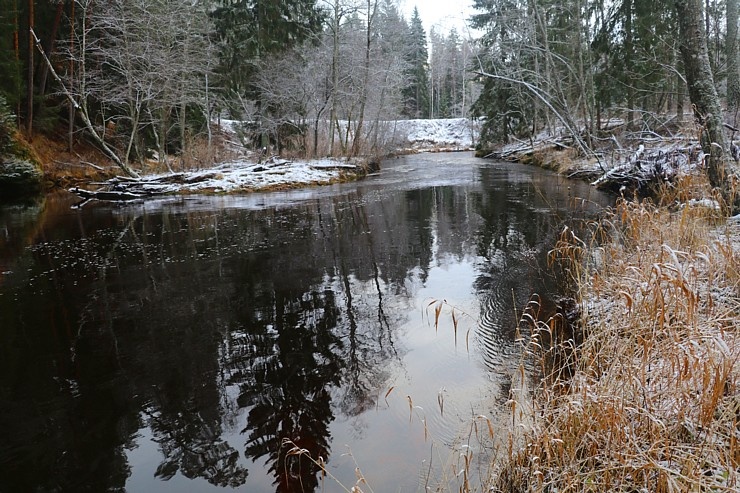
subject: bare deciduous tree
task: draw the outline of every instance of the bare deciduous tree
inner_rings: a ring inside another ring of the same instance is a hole
[[[93,100],[97,109],[94,121],[98,135],[115,144],[119,159],[126,168],[133,154],[140,159],[144,154],[144,135],[148,128],[155,142],[161,161],[166,162],[168,134],[172,128],[172,114],[177,114],[176,124],[179,128],[179,146],[181,150],[187,145],[189,108],[195,108],[194,114],[209,115],[206,93],[206,79],[211,69],[214,52],[210,39],[211,27],[206,4],[200,1],[182,2],[131,0],[114,0],[97,4],[91,9],[91,0],[75,0],[78,4],[78,23],[72,45],[67,48],[67,55],[74,63],[67,84],[89,116],[88,101]],[[111,141],[112,136],[109,129],[114,129],[119,140]]]

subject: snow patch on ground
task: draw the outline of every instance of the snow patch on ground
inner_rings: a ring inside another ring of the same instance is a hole
[[[422,151],[443,149],[458,150],[466,150],[473,149],[480,133],[481,119],[459,118],[449,118],[447,119],[420,119],[383,121],[378,124],[382,130],[383,138],[389,145],[397,147],[400,151],[407,150]],[[220,124],[223,130],[238,140],[238,129],[243,122],[237,120],[221,119]],[[339,120],[339,126],[343,133],[346,132],[347,121]]]
[[[292,186],[333,183],[339,179],[342,173],[358,171],[358,164],[336,159],[300,160],[288,161],[274,158],[263,164],[253,163],[248,157],[223,164],[207,171],[192,173],[194,179],[199,174],[218,174],[211,177],[203,176],[201,180],[183,186],[182,190],[192,192],[205,191],[228,192]],[[466,118],[453,118],[449,119],[425,119],[401,120],[382,123],[387,128],[393,128],[394,145],[399,151],[464,150],[472,149],[477,141],[480,129],[480,121]],[[220,123],[223,130],[237,140],[237,130],[241,122],[234,120],[221,119]]]
[[[449,119],[427,119],[403,120],[396,122],[398,132],[406,136],[405,141],[406,147],[417,150],[428,150],[442,148],[461,150],[472,149],[477,141],[481,124],[480,120],[476,120],[464,118],[453,118]]]
[[[143,184],[141,190],[149,194],[180,192],[222,192],[251,191],[263,189],[273,189],[294,187],[299,185],[328,184],[337,181],[343,172],[359,172],[359,164],[335,159],[324,159],[304,161],[295,161],[273,158],[261,163],[252,163],[242,160],[228,162],[207,170],[184,173],[181,180],[176,183],[158,183],[162,175],[154,175],[142,177]]]

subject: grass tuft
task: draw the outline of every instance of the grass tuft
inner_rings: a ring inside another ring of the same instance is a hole
[[[575,491],[639,491],[662,492],[685,491],[737,491],[740,486],[740,364],[738,312],[740,277],[740,228],[730,221],[720,225],[721,212],[704,205],[677,207],[678,200],[685,204],[697,183],[689,183],[683,189],[664,194],[664,206],[620,200],[609,216],[594,226],[592,237],[585,241],[566,229],[551,254],[551,260],[563,265],[575,287],[583,317],[577,327],[570,327],[557,316],[542,322],[529,305],[521,319],[529,337],[524,339],[528,356],[540,363],[542,381],[533,401],[532,419],[524,431],[523,446],[513,451],[488,490],[514,492]]]

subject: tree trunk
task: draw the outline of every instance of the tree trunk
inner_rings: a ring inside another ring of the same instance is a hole
[[[352,156],[358,156],[360,151],[360,147],[362,140],[362,135],[367,98],[369,90],[370,68],[370,56],[372,36],[372,28],[373,22],[377,9],[377,1],[371,4],[371,0],[367,1],[368,16],[366,36],[365,59],[364,67],[363,86],[361,89],[360,102],[360,107],[358,121],[353,141],[351,153]]]
[[[33,36],[29,33],[33,31],[35,18],[34,9],[34,0],[28,0],[28,20],[29,30],[28,41],[27,94],[26,134],[30,142],[32,139],[33,124],[34,84],[34,41]]]
[[[69,47],[70,47],[69,68],[68,66],[70,80],[74,80],[75,65],[74,58],[75,55],[74,50],[75,24],[75,0],[70,3],[70,12],[69,16],[70,22],[70,32]],[[68,109],[68,151],[73,153],[74,145],[74,135],[75,105],[70,102]]]
[[[710,65],[705,27],[702,10],[702,0],[674,0],[679,21],[680,45],[688,87],[690,99],[695,109],[696,115],[702,123],[701,144],[704,151],[708,156],[707,169],[710,184],[717,189],[733,214],[740,212],[740,198],[736,189],[740,176],[736,164],[731,156],[723,124],[723,115],[719,97],[715,87]]]
[[[635,120],[636,94],[634,83],[635,76],[634,73],[634,57],[633,26],[632,28],[633,18],[633,0],[627,0],[624,5],[625,12],[625,67],[627,74],[627,128],[632,131],[635,126]]]
[[[15,57],[16,67],[20,67],[20,35],[19,10],[17,0],[14,6],[14,25],[13,42]],[[16,85],[16,95],[17,99],[16,108],[16,121],[19,129],[21,128],[20,123],[22,94],[21,85],[19,81]],[[20,74],[18,74],[18,80],[20,80]],[[16,69],[20,71],[20,68]]]
[[[332,61],[331,72],[332,81],[331,96],[331,106],[329,127],[330,135],[330,146],[329,155],[334,156],[335,136],[335,122],[337,122],[337,102],[338,80],[339,44],[339,31],[340,19],[339,0],[335,0],[334,5]]]
[[[59,26],[60,26],[63,14],[64,2],[60,2],[57,6],[57,8],[51,32],[49,39],[49,43],[46,51],[51,58],[54,53]],[[41,68],[41,72],[39,86],[39,94],[42,99],[45,95],[48,75],[48,66],[44,64]]]
[[[727,67],[727,103],[728,111],[733,117],[733,124],[737,127],[737,112],[740,107],[740,45],[738,42],[738,0],[727,0],[727,36],[726,45]]]

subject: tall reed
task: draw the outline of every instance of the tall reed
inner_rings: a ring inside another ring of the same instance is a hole
[[[610,215],[594,227],[592,238],[585,241],[566,229],[550,257],[565,265],[574,282],[583,316],[579,326],[567,332],[555,317],[543,322],[525,314],[522,319],[529,328],[525,353],[542,364],[541,383],[535,395],[531,422],[524,432],[523,447],[513,452],[487,491],[535,492],[558,491],[632,491],[659,492],[688,491],[737,491],[740,487],[740,346],[739,342],[740,276],[740,225],[722,221],[719,211],[702,206],[670,207],[620,200]],[[582,332],[582,342],[573,335]]]

